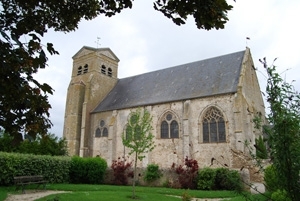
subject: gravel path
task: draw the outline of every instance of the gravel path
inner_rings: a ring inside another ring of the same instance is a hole
[[[64,193],[67,191],[55,191],[45,190],[41,191],[37,190],[27,190],[25,192],[27,193],[23,194],[12,194],[8,195],[8,197],[4,200],[7,201],[33,201],[40,198],[53,194]]]
[[[26,193],[24,194],[12,194],[8,195],[7,199],[3,200],[6,201],[33,201],[40,198],[53,194],[65,193],[68,191],[58,191],[42,190],[44,191],[38,190],[26,190]],[[191,200],[196,201],[220,201],[223,199],[219,199],[201,198],[194,198]]]

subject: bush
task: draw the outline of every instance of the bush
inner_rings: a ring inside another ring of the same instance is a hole
[[[204,168],[198,172],[198,177],[197,188],[200,190],[213,190],[215,185],[215,181],[216,171],[214,169],[210,168]]]
[[[79,184],[77,183],[86,184],[99,184],[103,182],[104,174],[106,170],[107,166],[107,164],[105,160],[99,157],[91,158],[82,158],[77,156],[73,156],[72,159],[70,171],[70,182],[72,183]]]
[[[55,156],[57,157],[26,154],[14,153],[10,153],[0,152],[0,185],[9,185],[13,184],[13,176],[39,175],[43,175],[45,179],[51,183],[61,183],[69,181],[69,171],[71,163],[71,158],[69,157]]]
[[[288,196],[287,192],[284,190],[278,190],[274,192],[273,192],[271,196],[271,200],[274,201],[292,201]]]
[[[161,174],[159,170],[159,166],[155,164],[149,164],[147,167],[144,178],[145,181],[149,182],[154,181],[160,178],[161,176]]]
[[[199,167],[198,168],[198,163],[196,160],[192,159],[188,159],[188,157],[186,157],[185,160],[184,165],[180,165],[176,167],[176,166],[173,162],[172,169],[175,169],[176,174],[178,174],[178,179],[181,186],[181,188],[188,189],[196,189],[197,185],[197,175]]]
[[[231,190],[240,191],[243,189],[243,185],[239,174],[238,171],[232,170],[230,170],[226,168],[218,168],[214,169],[210,168],[204,168],[198,172],[198,180],[197,185],[198,183],[198,189],[203,190]]]
[[[267,166],[264,171],[264,178],[266,189],[271,192],[274,192],[278,190],[279,188],[280,190],[280,185],[277,175],[275,167],[272,165],[268,166]]]
[[[117,185],[127,185],[128,183],[128,177],[132,177],[133,179],[133,172],[131,166],[132,166],[132,162],[126,162],[126,159],[121,159],[119,156],[118,160],[114,160],[111,166],[114,172],[114,179],[113,183]]]
[[[238,171],[232,170],[230,170],[226,168],[217,168],[216,170],[215,185],[215,189],[218,190],[232,190],[241,191],[243,187],[239,172],[238,174]]]

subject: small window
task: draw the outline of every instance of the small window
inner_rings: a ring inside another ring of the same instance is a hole
[[[98,127],[96,130],[95,137],[101,137],[101,131]]]
[[[112,77],[112,69],[110,68],[108,68],[108,76]]]
[[[179,127],[178,123],[175,118],[175,115],[171,114],[172,113],[167,113],[164,117],[162,122],[161,125],[161,137],[162,139],[175,138],[179,138]]]
[[[78,68],[77,75],[81,75],[82,73],[82,66],[79,66]]]
[[[210,107],[206,112],[202,121],[203,143],[207,143],[222,142],[226,142],[225,122],[222,113],[217,108],[213,107]]]
[[[96,130],[95,133],[95,137],[108,137],[108,130],[106,126],[105,125],[105,121],[103,120],[101,120],[99,124],[99,126]]]
[[[87,73],[88,71],[88,65],[86,63],[83,70],[83,74]]]
[[[103,65],[101,67],[101,73],[106,75],[106,67],[107,66]]]
[[[103,129],[103,137],[108,137],[108,130],[105,126]]]

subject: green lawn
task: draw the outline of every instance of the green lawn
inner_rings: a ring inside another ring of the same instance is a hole
[[[131,200],[132,192],[132,187],[130,186],[97,185],[69,184],[48,184],[46,187],[47,190],[53,190],[68,191],[67,193],[52,195],[39,199],[39,201],[52,201],[56,200],[61,201],[66,201],[70,200],[77,201],[94,201],[98,200],[105,201],[113,201],[111,200],[126,201]],[[241,196],[239,196],[233,192],[229,191],[211,191],[189,190],[167,188],[157,187],[147,187],[137,186],[136,189],[137,200],[143,201],[171,201],[182,200],[181,197],[184,192],[186,192],[193,197],[198,198],[226,198],[233,201],[241,201],[246,200]],[[10,187],[0,187],[0,200],[4,200],[6,197],[8,192],[11,193],[21,193],[20,191],[16,192],[14,186]]]

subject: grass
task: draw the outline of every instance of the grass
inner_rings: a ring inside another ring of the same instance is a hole
[[[132,187],[130,186],[99,185],[73,184],[48,184],[46,187],[47,190],[69,191],[65,193],[51,195],[37,200],[40,201],[66,201],[70,200],[77,201],[97,201],[95,200],[108,201],[114,200],[123,201],[130,201],[132,194]],[[228,198],[225,200],[236,201],[244,201],[246,197],[239,196],[231,191],[209,191],[191,190],[177,189],[158,187],[150,187],[136,186],[136,194],[138,198],[135,200],[142,201],[158,201],[156,200],[171,201],[182,200],[181,197],[186,191],[190,195],[195,198]],[[5,199],[7,197],[7,193],[20,193],[20,191],[16,192],[14,186],[9,187],[0,187],[0,201]],[[255,196],[251,195],[253,199],[254,197],[261,201],[265,200],[264,197],[259,195]],[[35,188],[37,186],[30,186],[25,189]]]
[[[48,184],[46,187],[47,190],[52,190],[69,191],[69,192],[61,194],[50,195],[46,197],[37,200],[45,200],[49,201],[52,200],[57,200],[62,201],[69,200],[80,201],[84,200],[89,201],[99,200],[104,201],[109,201],[113,200],[124,201],[133,200],[131,199],[132,193],[132,187],[130,186],[99,185],[71,184]],[[137,186],[136,189],[137,200],[151,201],[158,200],[170,201],[173,200],[181,200],[182,194],[187,190],[181,189],[177,189],[158,187],[147,187]],[[229,191],[210,191],[188,190],[187,193],[193,197],[202,198],[230,198],[236,196],[233,192]],[[0,200],[4,200],[7,196],[7,193],[20,193],[20,191],[16,192],[14,186],[10,187],[0,187]],[[27,189],[35,188],[35,186],[29,186],[25,188]]]

